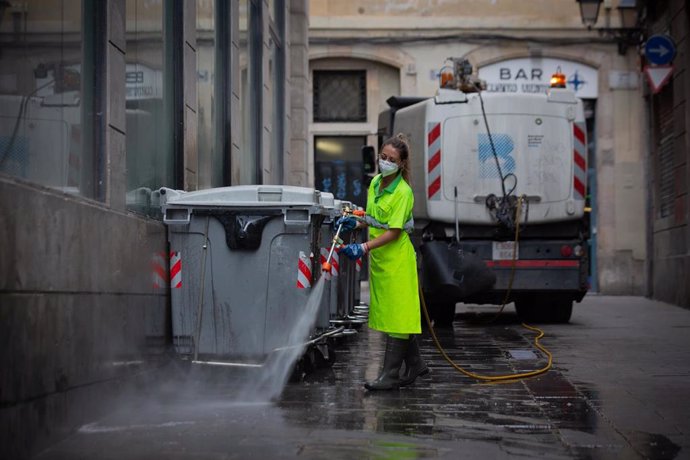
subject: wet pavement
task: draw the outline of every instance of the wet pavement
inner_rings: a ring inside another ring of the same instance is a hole
[[[201,369],[177,361],[166,367],[157,384],[141,389],[111,414],[80,427],[76,432],[39,455],[40,459],[148,458],[189,459],[273,458],[346,459],[470,458],[629,459],[666,459],[690,457],[690,311],[641,298],[588,296],[582,304],[575,304],[572,322],[567,325],[541,325],[546,335],[540,342],[554,354],[553,368],[545,374],[525,380],[491,384],[472,380],[449,366],[437,352],[428,333],[423,334],[420,348],[432,372],[411,386],[392,392],[366,392],[361,383],[377,376],[383,355],[383,336],[364,327],[356,336],[341,339],[335,345],[337,359],[331,368],[318,369],[287,385],[278,399],[268,402],[248,398],[241,383],[250,379],[252,370]],[[453,329],[436,331],[449,356],[472,372],[491,375],[530,371],[547,363],[544,354],[532,346],[534,333],[522,327],[510,306],[494,323],[475,325],[493,317],[494,308],[461,305]]]

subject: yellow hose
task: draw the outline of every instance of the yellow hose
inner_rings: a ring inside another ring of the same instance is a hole
[[[477,380],[493,382],[523,379],[536,376],[546,372],[552,367],[552,354],[538,342],[545,335],[543,331],[538,328],[522,323],[521,325],[527,329],[537,333],[537,335],[534,339],[534,345],[548,357],[548,364],[542,368],[532,371],[521,373],[491,376],[481,375],[468,371],[457,364],[450,358],[441,345],[434,331],[431,320],[429,316],[421,285],[420,283],[419,288],[422,309],[432,337],[436,347],[447,362],[457,370],[467,376]],[[513,262],[508,288],[502,305],[497,315],[492,320],[501,313],[505,306],[509,296],[514,278],[516,256],[519,231],[519,220],[523,197],[519,197],[516,212],[516,228],[512,262]]]

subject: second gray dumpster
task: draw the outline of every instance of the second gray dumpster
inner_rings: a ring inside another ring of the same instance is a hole
[[[236,186],[189,192],[161,189],[164,216],[171,253],[179,261],[181,269],[175,271],[178,280],[171,284],[173,340],[176,352],[217,360],[259,362],[274,349],[289,344],[292,327],[304,312],[313,284],[318,276],[318,262],[313,264],[313,254],[319,255],[320,227],[324,218],[333,211],[323,204],[324,197],[332,203],[332,196],[309,188],[282,186]]]

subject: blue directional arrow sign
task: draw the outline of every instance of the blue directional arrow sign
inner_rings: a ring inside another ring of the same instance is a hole
[[[676,55],[676,46],[672,38],[666,35],[658,34],[650,37],[647,41],[644,50],[646,58],[651,64],[658,65],[665,65],[670,63]]]

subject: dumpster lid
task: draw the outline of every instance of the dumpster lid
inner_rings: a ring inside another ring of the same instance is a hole
[[[328,208],[334,208],[335,206],[335,201],[336,201],[334,196],[332,193],[320,191],[320,204],[325,207]]]
[[[246,207],[305,206],[314,206],[333,207],[333,194],[325,193],[311,188],[281,185],[246,185],[223,187],[187,192],[163,188],[160,193],[166,196],[166,205],[171,206],[198,206],[221,207]]]

